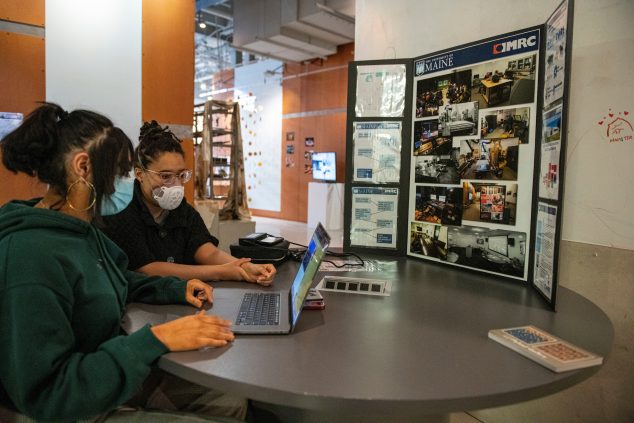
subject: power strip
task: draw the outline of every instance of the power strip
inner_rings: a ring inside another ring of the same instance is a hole
[[[346,277],[332,276],[324,276],[315,288],[320,291],[343,292],[353,294],[358,294],[380,296],[390,296],[391,292],[391,281],[387,280]]]

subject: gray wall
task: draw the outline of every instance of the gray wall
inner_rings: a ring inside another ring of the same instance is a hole
[[[506,407],[468,412],[483,422],[634,422],[634,387],[634,319],[632,312],[634,301],[634,204],[634,167],[630,163],[634,153],[634,142],[610,143],[599,121],[611,111],[630,111],[634,116],[634,79],[629,76],[634,65],[634,0],[576,0],[575,11],[565,195],[564,200],[563,239],[560,256],[560,284],[576,291],[593,301],[606,312],[614,324],[615,340],[612,353],[596,376],[563,392],[541,399]],[[495,2],[480,0],[356,0],[355,60],[363,60],[413,57],[499,34],[544,23],[561,0],[507,0]],[[470,416],[456,416],[462,422],[472,420]]]

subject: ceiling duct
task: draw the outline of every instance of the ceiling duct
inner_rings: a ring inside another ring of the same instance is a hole
[[[354,5],[354,0],[263,0],[255,2],[251,0],[234,0],[234,25],[233,44],[235,48],[275,58],[282,61],[299,62],[316,58],[323,58],[336,53],[338,45],[354,42]]]

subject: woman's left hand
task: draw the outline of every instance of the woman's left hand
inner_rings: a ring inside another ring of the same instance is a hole
[[[186,290],[186,301],[190,304],[197,308],[201,308],[205,302],[213,303],[213,288],[209,285],[198,279],[191,279],[187,281]]]
[[[256,264],[249,262],[240,264],[242,268],[249,276],[246,280],[250,282],[254,282],[260,285],[264,286],[268,286],[272,284],[274,277],[276,273],[276,268],[271,264]]]

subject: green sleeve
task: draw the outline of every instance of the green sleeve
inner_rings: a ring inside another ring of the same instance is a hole
[[[40,421],[84,419],[109,410],[123,403],[131,397],[142,384],[150,371],[152,363],[168,350],[146,327],[128,336],[116,336],[108,339],[92,351],[78,351],[73,326],[78,323],[72,321],[72,305],[69,298],[63,297],[63,290],[57,290],[45,285],[36,282],[29,284],[23,283],[0,292],[0,375],[3,386],[16,407],[22,412]],[[57,274],[48,274],[49,279],[64,284],[63,275]]]
[[[138,302],[154,304],[187,304],[186,297],[186,281],[175,277],[148,276],[138,272],[127,270],[123,270],[125,276],[128,282],[129,289],[127,302]]]

